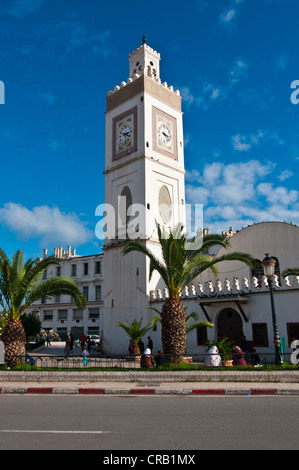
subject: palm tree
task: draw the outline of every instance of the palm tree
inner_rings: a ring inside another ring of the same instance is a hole
[[[160,247],[161,249],[161,259],[157,258],[141,241],[128,241],[123,250],[123,254],[126,255],[134,250],[144,254],[149,258],[150,262],[149,278],[151,278],[154,271],[158,271],[168,290],[169,296],[163,305],[161,313],[162,333],[162,345],[164,353],[170,362],[179,362],[185,353],[186,343],[186,312],[180,296],[184,288],[190,284],[197,276],[210,268],[215,273],[217,273],[217,264],[224,261],[241,261],[252,267],[255,263],[254,259],[251,255],[240,252],[228,252],[221,256],[212,256],[207,253],[209,249],[218,245],[227,249],[229,246],[229,240],[222,236],[218,235],[205,235],[201,244],[199,242],[197,250],[189,249],[187,237],[183,230],[183,226],[179,226],[168,233],[158,225],[157,227]],[[194,238],[191,246],[197,243]]]
[[[36,263],[34,259],[29,259],[24,263],[23,251],[18,250],[12,257],[11,262],[4,251],[0,248],[0,308],[2,308],[2,313],[8,314],[9,320],[4,329],[2,337],[5,347],[5,353],[7,362],[11,365],[21,362],[25,355],[25,336],[24,329],[20,320],[21,315],[35,302],[42,299],[50,299],[60,294],[69,295],[73,297],[78,307],[81,308],[85,305],[86,301],[84,297],[80,292],[75,282],[68,278],[64,277],[53,277],[47,280],[42,280],[43,274],[48,267],[52,265],[60,265],[59,260],[53,256],[51,256]]]
[[[292,275],[295,276],[299,276],[299,267],[297,268],[288,268],[283,271],[282,275],[284,278]]]
[[[148,330],[149,331],[152,327],[151,323],[143,327],[141,326],[143,319],[141,318],[140,322],[136,319],[134,319],[131,324],[127,321],[126,323],[118,322],[117,321],[117,326],[121,327],[128,335],[130,339],[132,342],[132,351],[131,351],[133,355],[140,355],[140,351],[138,343],[139,343],[140,338],[144,336]]]
[[[188,315],[186,315],[186,335],[188,334],[195,329],[202,327],[214,328],[214,324],[208,321],[205,321],[199,320],[198,314],[196,312],[192,312]],[[158,315],[154,315],[152,319],[151,324],[153,328],[158,324],[156,323],[161,323],[161,314],[159,310],[151,307],[150,309],[156,312],[157,314]],[[196,320],[192,323],[190,323],[191,319]],[[186,311],[188,307],[185,307]]]

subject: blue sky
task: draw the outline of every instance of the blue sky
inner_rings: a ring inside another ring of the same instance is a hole
[[[204,204],[204,225],[216,233],[232,226],[236,230],[261,220],[279,220],[299,224],[298,168],[299,164],[299,106],[291,103],[291,82],[299,80],[298,57],[299,32],[298,28],[299,4],[298,0],[195,0],[159,2],[84,0],[0,0],[0,80],[5,84],[5,104],[0,106],[0,151],[1,165],[0,206],[0,246],[9,254],[23,247],[26,256],[39,257],[44,247],[52,252],[54,247],[72,245],[81,255],[99,253],[98,241],[95,235],[95,208],[104,201],[105,99],[108,90],[128,79],[129,71],[128,54],[141,45],[143,33],[147,35],[147,43],[161,54],[160,72],[162,80],[180,90],[183,100],[187,202]]]

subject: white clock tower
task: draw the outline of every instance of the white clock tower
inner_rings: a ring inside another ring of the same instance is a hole
[[[186,226],[185,204],[183,127],[180,94],[165,82],[161,83],[159,66],[160,54],[147,45],[144,37],[143,44],[129,55],[130,73],[129,79],[108,92],[106,114],[105,190],[105,202],[108,210],[113,208],[115,219],[108,218],[107,231],[104,247],[104,349],[106,353],[124,354],[128,353],[128,339],[123,330],[116,325],[117,321],[130,322],[135,318],[143,318],[143,326],[151,321],[152,313],[149,306],[150,291],[163,286],[157,274],[149,283],[149,262],[141,253],[133,253],[123,256],[122,251],[127,239],[141,239],[150,250],[159,256],[159,247],[157,240],[156,222],[169,228],[181,223]],[[161,346],[161,339],[153,333],[154,351]]]

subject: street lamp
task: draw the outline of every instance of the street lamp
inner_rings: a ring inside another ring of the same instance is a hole
[[[273,327],[274,340],[275,350],[275,361],[276,365],[282,365],[283,363],[281,356],[280,345],[281,343],[278,331],[274,300],[273,281],[275,270],[275,266],[276,260],[267,253],[265,257],[262,262],[265,276],[267,277],[269,283],[271,302],[272,317]]]

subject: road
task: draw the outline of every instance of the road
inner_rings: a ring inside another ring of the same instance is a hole
[[[0,399],[0,450],[7,450],[72,450],[209,450],[294,449],[298,450],[298,397],[244,396],[207,397],[181,396],[60,396],[2,395]]]

